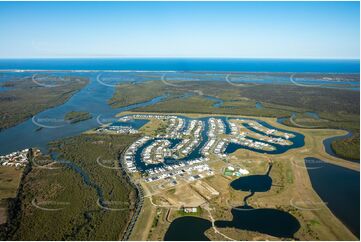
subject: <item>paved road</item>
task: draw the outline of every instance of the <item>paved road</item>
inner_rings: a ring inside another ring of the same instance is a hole
[[[129,238],[135,225],[138,218],[144,202],[144,192],[140,184],[136,182],[133,181],[133,180],[126,170],[127,169],[123,169],[122,172],[125,175],[127,180],[136,191],[136,196],[135,209],[132,217],[125,232],[124,233],[122,240],[125,241],[129,240]],[[125,167],[123,156],[122,157],[121,155],[120,160],[121,167]]]

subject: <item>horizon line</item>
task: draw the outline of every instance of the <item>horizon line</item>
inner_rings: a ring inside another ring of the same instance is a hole
[[[241,57],[219,56],[211,56],[207,57],[199,56],[50,56],[48,57],[0,57],[0,60],[10,60],[33,59],[238,59],[273,60],[302,60],[354,60],[360,61],[360,57],[356,58],[350,57]]]

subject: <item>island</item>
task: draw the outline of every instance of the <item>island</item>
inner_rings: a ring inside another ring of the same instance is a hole
[[[71,111],[66,114],[64,118],[65,120],[71,123],[75,123],[87,120],[92,118],[92,116],[89,112]]]

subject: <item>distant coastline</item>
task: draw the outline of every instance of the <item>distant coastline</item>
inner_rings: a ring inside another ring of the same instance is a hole
[[[218,58],[144,58],[64,58],[30,59],[0,59],[0,70],[5,71],[63,71],[86,72],[106,71],[121,72],[161,72],[192,71],[201,72],[205,71],[210,72],[254,72],[265,73],[270,72],[275,73],[279,72],[285,73],[289,72],[302,73],[334,73],[343,74],[360,73],[360,60],[354,59],[345,60],[329,59],[252,59]]]

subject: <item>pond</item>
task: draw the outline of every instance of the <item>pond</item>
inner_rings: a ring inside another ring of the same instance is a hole
[[[256,102],[256,107],[255,105],[256,109],[263,109],[264,107],[260,102]]]
[[[264,192],[269,191],[272,185],[272,179],[269,175],[270,172],[272,168],[272,164],[270,164],[267,172],[263,175],[252,175],[241,177],[231,182],[230,185],[234,190],[247,191],[249,191],[253,193],[256,192]]]
[[[221,228],[225,228],[230,227],[245,230],[253,231],[266,234],[273,236],[287,238],[294,238],[294,234],[300,229],[300,225],[297,219],[292,215],[286,212],[275,209],[265,208],[254,209],[248,205],[245,210],[244,207],[236,207],[231,210],[233,217],[233,221],[216,221],[214,226]]]
[[[190,216],[186,216],[182,217],[176,219],[172,222],[165,235],[164,238],[165,241],[209,241],[210,239],[206,236],[204,234],[205,231],[212,227],[211,221],[200,218]]]

